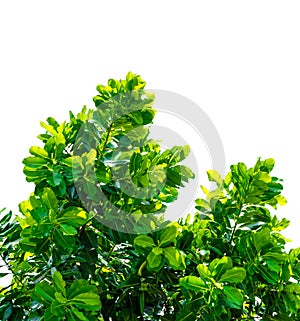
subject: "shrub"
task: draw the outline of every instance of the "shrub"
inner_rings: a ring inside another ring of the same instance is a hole
[[[163,214],[168,204],[177,198],[179,188],[194,177],[191,170],[179,163],[189,154],[189,146],[176,146],[163,152],[158,142],[148,139],[149,129],[155,114],[152,104],[155,97],[144,90],[145,83],[139,76],[129,73],[125,80],[109,80],[107,86],[97,85],[98,95],[94,97],[95,109],[89,111],[85,106],[77,116],[70,112],[70,121],[59,124],[52,116],[40,124],[47,131],[38,137],[44,145],[30,147],[30,156],[23,159],[26,181],[35,183],[35,189],[28,199],[19,205],[20,215],[16,216],[2,211],[0,223],[0,254],[12,275],[12,283],[0,291],[0,319],[5,321],[20,320],[69,320],[171,320],[175,321],[218,320],[300,320],[300,248],[285,252],[286,239],[280,234],[290,222],[272,215],[271,211],[286,202],[282,194],[282,181],[270,174],[275,164],[273,159],[259,160],[249,169],[242,162],[232,166],[224,180],[215,170],[208,171],[208,178],[216,185],[212,192],[202,186],[205,197],[196,200],[195,213],[176,222],[164,222]],[[137,187],[157,191],[146,198],[125,194],[120,186],[120,177],[115,177],[114,173],[125,173],[129,168],[130,178]],[[121,153],[114,153],[117,148]]]

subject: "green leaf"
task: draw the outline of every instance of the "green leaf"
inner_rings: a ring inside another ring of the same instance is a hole
[[[31,294],[32,298],[37,301],[43,303],[50,303],[54,301],[55,299],[55,292],[54,288],[49,285],[49,284],[45,282],[40,282],[42,283],[37,284]]]
[[[224,298],[227,303],[231,308],[240,309],[241,309],[243,305],[244,297],[241,291],[231,286],[224,286],[223,291],[225,298]]]
[[[223,181],[220,174],[215,170],[208,170],[207,173],[209,181],[212,181],[217,183],[217,186],[221,186],[223,185]]]
[[[178,229],[176,225],[169,225],[171,226],[167,226],[162,232],[159,238],[159,246],[164,246],[168,245],[176,239],[178,231]]]
[[[61,294],[56,292],[55,296],[59,299],[54,301],[53,301],[50,307],[51,313],[57,317],[60,317],[60,320],[65,314],[65,307],[67,302],[65,299],[63,300],[59,300],[63,298]]]
[[[189,145],[186,145],[182,146],[174,146],[169,150],[172,155],[172,158],[176,159],[176,163],[179,162],[180,162],[186,158],[189,155],[190,151],[190,147]]]
[[[33,253],[34,253],[35,249],[36,249],[37,243],[33,240],[29,238],[24,238],[20,240],[20,248],[21,246],[22,250],[27,251]]]
[[[241,282],[245,279],[246,275],[246,271],[244,268],[238,267],[233,267],[233,268],[226,271],[221,277],[219,281],[219,282],[223,282],[236,283]]]
[[[195,202],[197,204],[196,209],[202,210],[203,209],[210,210],[210,206],[208,202],[206,200],[199,198],[200,199],[196,199]]]
[[[163,249],[164,254],[170,267],[171,267],[175,270],[183,270],[186,268],[184,255],[179,252],[175,247],[168,247]]]
[[[43,159],[47,159],[48,158],[48,154],[45,149],[42,148],[37,146],[32,146],[29,150],[30,154],[34,155],[35,156],[39,157]]]
[[[52,125],[48,125],[42,121],[41,120],[40,124],[42,127],[46,129],[48,133],[52,134],[54,136],[58,135],[57,134],[57,132]]]
[[[73,157],[71,156],[69,157],[68,157],[64,159],[61,160],[61,163],[69,167],[72,167],[73,165]]]
[[[150,270],[158,270],[162,267],[163,259],[163,255],[162,257],[163,250],[159,248],[155,247],[157,248],[153,248],[152,250],[148,255],[146,261],[147,259],[147,265]]]
[[[219,259],[215,259],[210,263],[209,268],[210,272],[211,272],[213,277],[218,281],[222,274],[227,270],[232,268],[232,259],[229,257],[224,256],[223,258]]]
[[[60,224],[60,228],[64,235],[76,235],[77,233],[77,229],[72,226],[66,224],[62,224],[61,226]]]
[[[91,292],[86,292],[88,293],[83,293],[79,294],[71,299],[70,302],[78,308],[81,308],[88,311],[99,311],[101,308],[101,304],[99,296],[95,293]]]
[[[130,160],[130,174],[138,172],[139,170],[143,159],[141,154],[139,153],[134,152],[131,157]]]
[[[155,244],[152,238],[148,236],[144,235],[138,235],[134,240],[134,244],[140,247],[145,248],[151,248],[155,247]]]
[[[60,229],[56,229],[53,234],[56,242],[59,247],[64,248],[71,248],[74,246],[75,242],[74,236],[68,235],[63,234],[63,233]]]
[[[261,248],[265,245],[266,245],[270,238],[270,229],[267,227],[260,230],[260,231],[255,233],[252,235],[255,247],[257,251],[261,250]]]
[[[56,171],[50,172],[49,170],[47,177],[47,182],[48,182],[50,186],[55,187],[59,185],[63,182],[63,178],[61,174],[58,172],[54,172]]]
[[[65,296],[66,296],[66,284],[60,272],[56,271],[55,271],[52,276],[54,286],[57,292],[59,292]]]
[[[77,207],[69,207],[62,213],[62,217],[57,220],[62,224],[66,224],[74,226],[76,228],[81,226],[86,223],[89,218],[89,214],[81,208]]]
[[[28,157],[23,160],[23,164],[27,166],[27,167],[34,168],[41,168],[47,164],[48,162],[49,161],[43,158],[34,156],[29,156],[31,157]]]
[[[257,268],[257,272],[262,276],[264,280],[268,282],[270,284],[275,284],[278,282],[279,278],[278,272],[274,271],[267,266],[260,264]]]
[[[295,295],[300,295],[300,285],[295,283],[291,284],[289,284],[284,287],[284,291],[291,293]]]
[[[71,299],[80,294],[86,293],[89,292],[97,293],[97,289],[96,286],[90,285],[87,280],[81,279],[72,283],[72,284],[68,290],[67,288],[67,298],[70,299]]]
[[[286,198],[285,197],[281,195],[277,195],[276,197],[275,195],[275,198],[280,206],[284,206],[287,202]]]
[[[202,278],[206,279],[211,277],[211,273],[208,267],[209,266],[207,266],[203,264],[199,264],[197,267],[197,270],[201,278]]]
[[[180,286],[186,289],[193,290],[197,292],[200,292],[207,291],[207,288],[205,282],[201,279],[195,276],[186,276],[181,278],[180,277],[179,282]]]
[[[52,210],[55,214],[57,212],[58,206],[58,202],[56,197],[53,191],[49,188],[45,188],[43,191],[42,198],[43,202],[45,205],[48,211]]]
[[[31,214],[34,220],[39,223],[46,217],[47,217],[47,214],[44,208],[42,207],[36,207],[32,209]]]
[[[57,148],[58,146],[62,149],[61,150],[65,147],[66,141],[64,135],[60,133],[59,132],[56,136],[55,134],[55,141]]]
[[[83,313],[73,306],[71,306],[71,311],[74,316],[80,320],[84,321],[88,321],[89,319],[86,317],[85,317]],[[75,320],[77,321],[76,318]]]
[[[55,297],[57,301],[58,302],[63,304],[66,305],[68,301],[61,293],[57,292],[55,293]],[[54,303],[56,302],[55,300]]]

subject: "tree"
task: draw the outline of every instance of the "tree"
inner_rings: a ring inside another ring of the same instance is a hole
[[[5,321],[20,320],[106,320],[168,320],[172,321],[219,320],[300,320],[300,248],[285,252],[286,239],[279,233],[290,224],[286,219],[280,220],[270,212],[286,202],[281,194],[283,181],[271,175],[274,164],[273,159],[259,160],[249,169],[242,163],[231,166],[230,171],[224,179],[215,171],[208,171],[208,179],[217,185],[213,192],[202,187],[206,197],[196,200],[195,214],[177,222],[165,222],[163,214],[168,204],[177,198],[179,189],[193,177],[191,170],[179,163],[189,154],[189,146],[176,146],[162,152],[159,143],[149,139],[149,127],[155,115],[153,107],[154,96],[144,90],[145,82],[138,76],[128,72],[125,80],[109,80],[107,86],[97,85],[98,95],[94,97],[95,109],[89,111],[85,106],[77,116],[70,112],[70,121],[59,124],[52,116],[40,124],[47,131],[38,136],[43,145],[30,147],[30,156],[23,160],[27,182],[34,182],[35,188],[29,199],[19,205],[20,215],[16,216],[2,211],[0,223],[0,254],[13,276],[11,285],[0,290],[0,319]]]

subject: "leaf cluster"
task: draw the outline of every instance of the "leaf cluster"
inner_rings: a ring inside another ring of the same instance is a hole
[[[180,188],[195,176],[192,171],[181,163],[189,153],[189,146],[177,146],[163,151],[159,143],[148,138],[150,125],[155,115],[153,107],[154,96],[144,90],[145,82],[140,77],[129,72],[124,80],[109,80],[107,85],[97,85],[98,95],[94,97],[95,108],[90,110],[85,107],[75,116],[71,111],[69,121],[60,123],[51,117],[41,124],[45,132],[38,136],[42,145],[29,148],[30,155],[23,160],[26,180],[34,184],[34,190],[30,197],[19,205],[20,214],[16,216],[1,210],[0,223],[0,255],[8,271],[0,275],[11,274],[12,284],[0,289],[0,320],[7,321],[29,320],[110,321],[159,320],[163,321],[228,320],[300,320],[300,249],[285,250],[286,240],[281,233],[289,224],[288,219],[280,219],[271,213],[280,205],[284,205],[286,201],[282,194],[282,180],[271,175],[274,165],[274,159],[258,160],[254,166],[249,168],[243,163],[233,164],[224,180],[215,170],[208,171],[208,178],[216,185],[212,191],[202,186],[205,197],[195,200],[195,213],[177,222],[164,222],[163,214],[169,203],[176,200]]]

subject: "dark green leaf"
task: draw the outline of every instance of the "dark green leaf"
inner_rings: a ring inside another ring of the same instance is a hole
[[[223,291],[225,298],[225,300],[230,307],[237,309],[241,309],[244,299],[242,292],[238,289],[235,288],[231,286],[224,286]]]

